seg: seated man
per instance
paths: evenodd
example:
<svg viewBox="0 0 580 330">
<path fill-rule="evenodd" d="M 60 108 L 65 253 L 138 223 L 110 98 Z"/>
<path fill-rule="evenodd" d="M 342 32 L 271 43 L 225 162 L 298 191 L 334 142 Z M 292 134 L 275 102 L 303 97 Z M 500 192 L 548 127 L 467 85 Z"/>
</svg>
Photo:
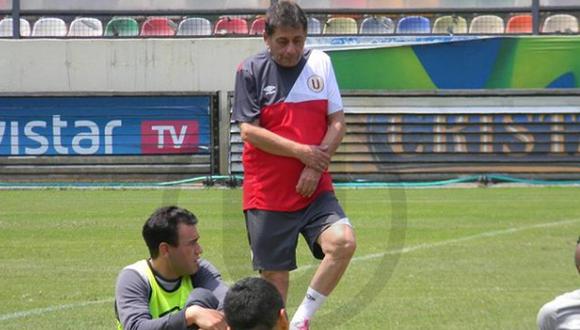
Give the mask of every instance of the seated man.
<svg viewBox="0 0 580 330">
<path fill-rule="evenodd" d="M 142 234 L 152 258 L 139 261 L 124 268 L 119 275 L 116 283 L 115 304 L 118 329 L 226 329 L 225 318 L 221 311 L 224 298 L 228 288 L 215 267 L 207 261 L 200 259 L 202 249 L 198 241 L 200 236 L 197 230 L 197 219 L 190 211 L 174 206 L 157 209 L 144 224 Z"/>
<path fill-rule="evenodd" d="M 553 300 L 545 304 L 540 310 L 537 317 L 537 325 L 540 330 L 553 330 L 576 329 L 580 329 L 580 290 L 577 290 L 563 294 L 557 297 Z M 580 273 L 580 237 L 577 242 L 575 253 L 575 262 L 577 271 Z"/>
<path fill-rule="evenodd" d="M 288 330 L 289 324 L 282 297 L 274 285 L 261 278 L 246 278 L 237 282 L 226 295 L 224 306 L 225 316 L 230 330 Z"/>
</svg>

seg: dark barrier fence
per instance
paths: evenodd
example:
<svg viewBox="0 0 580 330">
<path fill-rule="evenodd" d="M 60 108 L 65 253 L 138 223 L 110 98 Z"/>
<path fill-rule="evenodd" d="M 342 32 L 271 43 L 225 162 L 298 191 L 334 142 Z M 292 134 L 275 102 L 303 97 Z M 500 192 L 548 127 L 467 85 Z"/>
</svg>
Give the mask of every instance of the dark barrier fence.
<svg viewBox="0 0 580 330">
<path fill-rule="evenodd" d="M 335 180 L 409 181 L 442 180 L 464 175 L 485 174 L 505 174 L 534 179 L 580 179 L 580 96 L 543 97 L 539 96 L 469 97 L 395 97 L 346 95 L 345 100 L 346 117 L 348 128 L 347 134 L 336 154 L 330 169 Z M 232 174 L 242 174 L 242 143 L 236 123 L 231 126 L 230 170 Z"/>
</svg>

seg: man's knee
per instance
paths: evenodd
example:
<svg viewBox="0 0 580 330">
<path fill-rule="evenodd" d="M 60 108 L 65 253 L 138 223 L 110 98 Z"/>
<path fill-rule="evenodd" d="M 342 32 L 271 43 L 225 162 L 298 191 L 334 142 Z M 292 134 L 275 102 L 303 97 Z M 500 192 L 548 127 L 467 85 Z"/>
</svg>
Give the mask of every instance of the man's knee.
<svg viewBox="0 0 580 330">
<path fill-rule="evenodd" d="M 344 224 L 339 224 L 330 227 L 322 233 L 320 244 L 324 253 L 336 259 L 343 259 L 347 258 L 350 259 L 353 255 L 356 249 L 356 240 L 354 232 L 351 226 Z"/>
</svg>

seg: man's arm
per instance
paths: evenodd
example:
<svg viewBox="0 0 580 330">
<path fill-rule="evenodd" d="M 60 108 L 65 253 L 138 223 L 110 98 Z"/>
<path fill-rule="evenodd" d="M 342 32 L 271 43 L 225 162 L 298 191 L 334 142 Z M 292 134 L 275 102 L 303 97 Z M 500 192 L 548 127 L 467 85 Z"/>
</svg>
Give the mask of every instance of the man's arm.
<svg viewBox="0 0 580 330">
<path fill-rule="evenodd" d="M 344 112 L 342 111 L 338 111 L 328 115 L 328 128 L 326 134 L 321 143 L 322 146 L 327 146 L 329 156 L 332 157 L 340 145 L 346 132 L 346 126 Z M 303 197 L 310 197 L 315 191 L 317 187 L 323 171 L 322 171 L 306 166 L 302 172 L 296 187 L 296 191 Z"/>
<path fill-rule="evenodd" d="M 327 132 L 321 144 L 322 145 L 327 145 L 329 154 L 332 157 L 340 145 L 345 135 L 346 131 L 346 127 L 344 111 L 341 110 L 333 113 L 328 116 L 329 123 Z"/>
<path fill-rule="evenodd" d="M 243 141 L 249 143 L 263 151 L 276 155 L 294 158 L 298 159 L 305 165 L 321 172 L 328 167 L 330 160 L 330 155 L 328 151 L 328 147 L 324 143 L 319 146 L 302 144 L 285 138 L 259 126 L 259 119 L 252 122 L 240 123 L 241 136 Z"/>
<path fill-rule="evenodd" d="M 157 319 L 152 319 L 149 309 L 149 293 L 150 289 L 147 283 L 136 271 L 129 269 L 124 269 L 120 274 L 117 281 L 115 299 L 116 297 L 116 308 L 119 319 L 125 330 L 131 330 L 136 329 L 143 330 L 166 329 L 187 329 L 185 314 L 184 310 L 175 313 L 169 314 Z"/>
<path fill-rule="evenodd" d="M 192 282 L 195 288 L 203 288 L 211 291 L 216 298 L 218 299 L 219 303 L 218 310 L 223 310 L 223 304 L 226 294 L 229 289 L 228 285 L 222 280 L 221 275 L 215 266 L 214 266 L 208 261 L 202 258 L 199 262 L 199 269 L 192 277 Z"/>
</svg>

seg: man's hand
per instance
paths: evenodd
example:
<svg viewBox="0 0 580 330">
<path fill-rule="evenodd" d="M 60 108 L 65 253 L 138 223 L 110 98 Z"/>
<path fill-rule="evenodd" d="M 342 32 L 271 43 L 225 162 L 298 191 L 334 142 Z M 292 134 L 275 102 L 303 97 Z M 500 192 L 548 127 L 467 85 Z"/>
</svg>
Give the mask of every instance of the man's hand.
<svg viewBox="0 0 580 330">
<path fill-rule="evenodd" d="M 297 185 L 296 188 L 297 193 L 304 197 L 310 197 L 315 192 L 321 177 L 322 173 L 311 168 L 305 167 L 302 172 Z"/>
<path fill-rule="evenodd" d="M 329 165 L 331 158 L 329 151 L 328 145 L 315 146 L 317 145 L 303 145 L 298 155 L 298 157 L 302 163 L 308 167 L 313 169 L 319 172 L 323 172 Z"/>
<path fill-rule="evenodd" d="M 204 308 L 196 305 L 194 305 L 187 308 L 185 313 L 188 326 L 195 324 L 202 330 L 226 330 L 226 325 L 225 318 L 223 313 L 216 310 Z"/>
</svg>

